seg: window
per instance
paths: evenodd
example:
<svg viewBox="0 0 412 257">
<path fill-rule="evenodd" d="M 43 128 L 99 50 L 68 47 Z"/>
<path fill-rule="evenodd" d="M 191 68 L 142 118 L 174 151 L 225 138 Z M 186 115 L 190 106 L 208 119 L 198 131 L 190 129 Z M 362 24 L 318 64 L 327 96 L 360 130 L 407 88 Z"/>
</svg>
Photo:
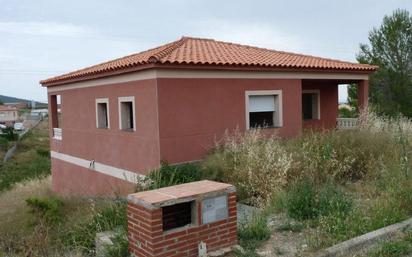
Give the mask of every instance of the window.
<svg viewBox="0 0 412 257">
<path fill-rule="evenodd" d="M 246 91 L 246 125 L 247 129 L 254 128 L 259 128 L 282 127 L 282 95 L 280 90 L 275 90 L 269 91 L 264 90 L 260 91 Z"/>
<path fill-rule="evenodd" d="M 320 94 L 319 90 L 306 90 L 308 91 L 303 91 L 302 96 L 302 116 L 304 120 L 311 120 L 320 119 Z"/>
<path fill-rule="evenodd" d="M 99 128 L 110 128 L 109 115 L 109 100 L 106 98 L 102 98 L 100 99 L 96 99 L 96 127 Z"/>
<path fill-rule="evenodd" d="M 50 114 L 50 121 L 52 126 L 53 132 L 53 138 L 57 140 L 62 140 L 62 131 L 61 127 L 62 121 L 62 116 L 61 109 L 59 109 L 59 105 L 61 108 L 61 96 L 59 95 L 50 95 L 50 99 L 49 100 L 51 113 Z"/>
<path fill-rule="evenodd" d="M 119 127 L 121 130 L 132 131 L 136 130 L 135 125 L 135 104 L 134 97 L 120 97 L 119 100 Z"/>
<path fill-rule="evenodd" d="M 192 206 L 195 205 L 195 202 L 184 202 L 186 203 L 181 203 L 169 206 L 163 207 L 162 210 L 162 215 L 163 231 L 171 230 L 172 229 L 185 226 L 191 224 L 192 224 L 192 217 L 193 213 L 192 210 Z"/>
</svg>

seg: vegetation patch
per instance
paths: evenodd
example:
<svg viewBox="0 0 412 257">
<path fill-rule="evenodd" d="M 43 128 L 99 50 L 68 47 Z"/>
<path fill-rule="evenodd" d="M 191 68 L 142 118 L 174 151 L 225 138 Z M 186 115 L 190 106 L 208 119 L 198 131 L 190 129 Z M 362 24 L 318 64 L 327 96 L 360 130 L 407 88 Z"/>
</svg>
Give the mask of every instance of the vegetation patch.
<svg viewBox="0 0 412 257">
<path fill-rule="evenodd" d="M 405 118 L 400 117 L 394 118 L 378 117 L 370 113 L 358 129 L 317 133 L 308 131 L 300 138 L 285 140 L 274 137 L 268 139 L 258 129 L 242 134 L 236 131 L 228 135 L 201 164 L 203 175 L 212 179 L 230 183 L 236 185 L 239 200 L 274 212 L 284 212 L 291 218 L 302 222 L 304 227 L 311 228 L 305 231 L 310 251 L 320 249 L 403 220 L 412 214 L 412 175 L 411 171 L 412 137 L 412 122 Z"/>
<path fill-rule="evenodd" d="M 408 231 L 410 232 L 406 232 L 405 236 L 399 239 L 393 241 L 380 243 L 382 244 L 376 249 L 375 249 L 369 252 L 367 256 L 370 257 L 398 257 L 407 255 L 412 253 L 412 231 Z"/>
<path fill-rule="evenodd" d="M 0 192 L 11 188 L 15 184 L 21 181 L 44 177 L 50 174 L 49 140 L 48 137 L 49 136 L 47 128 L 48 124 L 47 121 L 43 121 L 35 128 L 31 131 L 27 133 L 25 137 L 20 142 L 15 155 L 5 163 L 0 162 Z"/>
<path fill-rule="evenodd" d="M 202 180 L 202 175 L 199 166 L 195 164 L 186 164 L 176 165 L 170 166 L 167 162 L 163 162 L 160 168 L 151 172 L 151 173 L 138 184 L 137 191 L 146 190 L 150 190 L 179 184 L 192 182 Z"/>
</svg>

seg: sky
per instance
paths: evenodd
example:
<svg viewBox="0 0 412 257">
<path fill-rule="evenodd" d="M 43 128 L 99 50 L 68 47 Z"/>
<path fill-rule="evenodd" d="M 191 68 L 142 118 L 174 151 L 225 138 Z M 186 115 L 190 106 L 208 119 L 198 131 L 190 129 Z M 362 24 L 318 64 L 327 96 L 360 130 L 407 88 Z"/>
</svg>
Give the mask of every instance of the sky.
<svg viewBox="0 0 412 257">
<path fill-rule="evenodd" d="M 407 9 L 412 13 L 412 0 L 347 0 L 343 1 L 333 0 L 274 0 L 270 1 L 250 0 L 223 1 L 219 0 L 160 0 L 156 1 L 120 0 L 34 0 L 0 0 L 0 95 L 5 95 L 40 101 L 47 101 L 46 90 L 40 86 L 39 81 L 43 79 L 157 46 L 187 36 L 210 38 L 226 41 L 343 60 L 354 61 L 359 50 L 359 43 L 368 43 L 368 34 L 371 29 L 380 25 L 384 16 L 390 14 L 397 8 Z M 346 87 L 340 85 L 339 102 L 346 100 Z"/>
</svg>

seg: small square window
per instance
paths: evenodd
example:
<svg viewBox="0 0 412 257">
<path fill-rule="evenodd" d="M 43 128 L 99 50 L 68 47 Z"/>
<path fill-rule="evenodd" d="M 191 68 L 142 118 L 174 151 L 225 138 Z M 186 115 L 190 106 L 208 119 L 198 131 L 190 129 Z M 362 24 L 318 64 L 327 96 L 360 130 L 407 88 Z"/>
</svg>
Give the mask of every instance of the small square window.
<svg viewBox="0 0 412 257">
<path fill-rule="evenodd" d="M 106 128 L 106 129 L 110 127 L 109 122 L 109 103 L 108 99 L 96 99 L 96 127 L 99 128 Z"/>
<path fill-rule="evenodd" d="M 135 110 L 134 97 L 122 97 L 120 98 L 119 99 L 119 125 L 121 130 L 130 131 L 134 131 L 135 129 Z"/>
</svg>

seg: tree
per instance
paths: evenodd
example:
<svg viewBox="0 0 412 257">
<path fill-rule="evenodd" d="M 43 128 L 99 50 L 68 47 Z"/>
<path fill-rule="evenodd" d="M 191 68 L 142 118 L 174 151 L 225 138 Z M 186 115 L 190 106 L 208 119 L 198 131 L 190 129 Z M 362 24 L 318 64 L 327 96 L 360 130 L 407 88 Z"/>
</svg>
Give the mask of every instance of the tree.
<svg viewBox="0 0 412 257">
<path fill-rule="evenodd" d="M 369 32 L 369 44 L 361 44 L 359 53 L 356 59 L 361 63 L 365 63 L 379 66 L 379 70 L 370 77 L 369 99 L 372 107 L 378 114 L 395 115 L 400 113 L 408 117 L 412 117 L 412 17 L 408 11 L 398 9 L 390 16 L 385 16 L 382 24 L 379 28 L 375 28 Z"/>
<path fill-rule="evenodd" d="M 0 98 L 0 105 L 3 105 L 4 104 L 2 100 Z"/>
</svg>

